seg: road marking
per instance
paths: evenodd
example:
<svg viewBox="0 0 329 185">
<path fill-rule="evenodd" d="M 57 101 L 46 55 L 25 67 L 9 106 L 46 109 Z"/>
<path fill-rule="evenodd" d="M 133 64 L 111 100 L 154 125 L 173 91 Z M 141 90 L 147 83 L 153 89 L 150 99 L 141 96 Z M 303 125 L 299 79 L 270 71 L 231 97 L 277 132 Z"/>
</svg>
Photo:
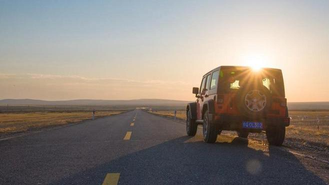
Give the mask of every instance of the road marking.
<svg viewBox="0 0 329 185">
<path fill-rule="evenodd" d="M 120 174 L 121 173 L 108 173 L 105 178 L 102 184 L 103 185 L 117 185 L 119 180 Z"/>
<path fill-rule="evenodd" d="M 130 140 L 132 132 L 130 131 L 128 131 L 125 136 L 123 140 Z"/>
<path fill-rule="evenodd" d="M 134 126 L 134 125 L 133 121 L 130 125 L 130 126 Z"/>
</svg>

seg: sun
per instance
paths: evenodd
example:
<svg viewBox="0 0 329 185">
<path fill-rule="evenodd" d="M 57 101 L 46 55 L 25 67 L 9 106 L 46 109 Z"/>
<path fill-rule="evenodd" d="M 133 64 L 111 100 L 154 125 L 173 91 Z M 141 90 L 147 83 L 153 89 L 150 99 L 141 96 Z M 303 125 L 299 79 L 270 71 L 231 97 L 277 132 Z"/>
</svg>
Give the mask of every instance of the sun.
<svg viewBox="0 0 329 185">
<path fill-rule="evenodd" d="M 256 63 L 254 65 L 253 63 L 250 67 L 254 70 L 252 71 L 260 71 L 262 68 L 263 67 Z"/>
<path fill-rule="evenodd" d="M 254 71 L 260 71 L 266 64 L 268 62 L 264 56 L 260 55 L 254 55 L 246 57 L 245 61 L 246 65 L 251 67 Z"/>
</svg>

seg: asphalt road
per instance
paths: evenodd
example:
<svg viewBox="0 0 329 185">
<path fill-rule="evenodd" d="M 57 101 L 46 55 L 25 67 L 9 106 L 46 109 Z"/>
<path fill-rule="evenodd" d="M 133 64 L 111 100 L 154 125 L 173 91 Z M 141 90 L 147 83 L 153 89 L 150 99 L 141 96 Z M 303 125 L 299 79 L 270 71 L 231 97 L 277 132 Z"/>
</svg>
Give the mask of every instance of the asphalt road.
<svg viewBox="0 0 329 185">
<path fill-rule="evenodd" d="M 7 140 L 0 141 L 0 184 L 100 184 L 104 183 L 115 184 L 118 179 L 119 184 L 241 184 L 324 184 L 329 183 L 312 169 L 312 160 L 301 159 L 289 152 L 280 148 L 274 147 L 267 148 L 263 145 L 235 137 L 219 136 L 215 144 L 207 144 L 202 142 L 200 128 L 196 137 L 187 137 L 185 133 L 185 127 L 183 123 L 174 121 L 147 113 L 140 110 L 136 110 L 127 113 L 85 122 L 72 126 L 57 128 Z"/>
</svg>

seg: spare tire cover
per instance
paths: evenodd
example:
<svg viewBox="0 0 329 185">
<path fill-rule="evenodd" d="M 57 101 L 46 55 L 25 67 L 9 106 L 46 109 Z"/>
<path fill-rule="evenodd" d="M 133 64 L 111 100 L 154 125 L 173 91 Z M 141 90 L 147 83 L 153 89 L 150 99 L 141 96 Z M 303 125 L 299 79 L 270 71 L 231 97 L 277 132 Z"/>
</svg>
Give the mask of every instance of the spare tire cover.
<svg viewBox="0 0 329 185">
<path fill-rule="evenodd" d="M 256 117 L 264 116 L 271 106 L 272 102 L 271 94 L 269 90 L 265 87 L 264 86 L 260 86 L 258 87 L 241 88 L 237 94 L 237 96 L 238 102 L 237 100 L 239 110 L 242 114 L 246 116 L 255 118 Z"/>
</svg>

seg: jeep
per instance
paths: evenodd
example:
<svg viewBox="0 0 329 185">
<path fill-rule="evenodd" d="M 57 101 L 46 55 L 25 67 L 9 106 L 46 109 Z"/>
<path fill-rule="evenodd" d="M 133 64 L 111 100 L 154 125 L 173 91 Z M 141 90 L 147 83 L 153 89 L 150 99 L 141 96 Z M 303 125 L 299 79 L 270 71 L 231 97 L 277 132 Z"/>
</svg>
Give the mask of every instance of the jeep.
<svg viewBox="0 0 329 185">
<path fill-rule="evenodd" d="M 249 67 L 235 66 L 220 66 L 205 74 L 202 79 L 200 87 L 193 87 L 193 92 L 196 96 L 196 102 L 188 103 L 186 110 L 186 131 L 188 136 L 195 136 L 197 131 L 198 124 L 203 124 L 203 140 L 207 143 L 213 143 L 217 140 L 217 136 L 224 130 L 237 131 L 239 137 L 247 138 L 249 133 L 257 133 L 266 132 L 266 136 L 269 144 L 272 145 L 281 146 L 285 138 L 285 128 L 290 125 L 290 119 L 288 114 L 287 101 L 285 94 L 283 77 L 281 69 L 266 68 L 256 71 Z"/>
</svg>

